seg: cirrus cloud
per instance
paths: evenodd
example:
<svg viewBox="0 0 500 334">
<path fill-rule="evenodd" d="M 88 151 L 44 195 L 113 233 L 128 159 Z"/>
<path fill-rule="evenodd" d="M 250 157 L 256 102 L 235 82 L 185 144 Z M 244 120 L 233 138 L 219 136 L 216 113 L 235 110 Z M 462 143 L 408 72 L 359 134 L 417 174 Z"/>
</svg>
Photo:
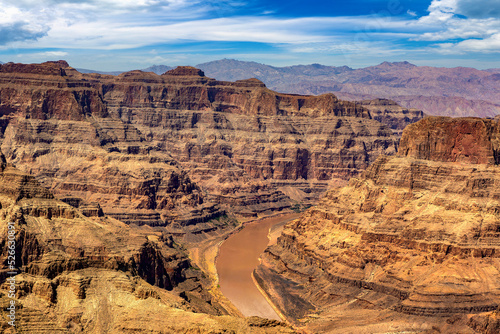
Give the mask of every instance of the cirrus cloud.
<svg viewBox="0 0 500 334">
<path fill-rule="evenodd" d="M 338 56 L 353 55 L 352 59 L 376 57 L 406 60 L 411 55 L 462 55 L 467 52 L 478 54 L 500 52 L 498 41 L 500 34 L 500 25 L 498 0 L 479 0 L 481 6 L 471 0 L 428 0 L 428 14 L 421 16 L 411 8 L 398 7 L 397 13 L 389 10 L 377 12 L 371 15 L 288 17 L 279 15 L 279 10 L 254 11 L 252 15 L 244 15 L 236 9 L 251 7 L 251 2 L 243 0 L 89 0 L 85 1 L 69 0 L 0 0 L 0 50 L 27 50 L 41 59 L 57 56 L 46 52 L 60 52 L 61 56 L 77 54 L 73 50 L 121 51 L 125 56 L 126 50 L 138 50 L 144 48 L 166 50 L 187 43 L 252 43 L 269 46 L 269 50 L 282 53 L 306 55 L 311 60 L 316 54 Z M 180 50 L 175 58 L 186 59 Z M 160 54 L 158 59 L 169 59 L 165 55 Z M 19 51 L 27 60 L 27 52 Z M 207 52 L 211 52 L 214 48 L 212 44 Z M 372 0 L 358 0 L 368 3 Z M 244 54 L 249 48 L 239 52 Z"/>
</svg>

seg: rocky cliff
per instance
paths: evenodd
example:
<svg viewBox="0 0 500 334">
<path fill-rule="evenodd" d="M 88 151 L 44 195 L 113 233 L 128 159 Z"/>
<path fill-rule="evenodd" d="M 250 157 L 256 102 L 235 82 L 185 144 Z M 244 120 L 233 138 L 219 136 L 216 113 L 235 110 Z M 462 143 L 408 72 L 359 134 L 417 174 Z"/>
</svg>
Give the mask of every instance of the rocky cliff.
<svg viewBox="0 0 500 334">
<path fill-rule="evenodd" d="M 266 322 L 261 319 L 243 319 L 227 315 L 227 311 L 215 301 L 206 288 L 208 284 L 207 280 L 198 268 L 194 267 L 181 248 L 173 242 L 172 237 L 161 230 L 125 224 L 108 216 L 88 216 L 70 205 L 58 200 L 33 177 L 20 171 L 3 161 L 0 167 L 0 261 L 3 265 L 0 274 L 0 299 L 2 318 L 7 320 L 10 285 L 5 279 L 11 275 L 7 265 L 8 255 L 7 239 L 8 223 L 13 222 L 15 234 L 15 277 L 16 329 L 2 321 L 1 328 L 3 333 L 141 333 L 147 331 L 158 333 L 187 332 L 197 331 L 218 333 L 241 331 L 252 333 L 292 333 L 291 329 L 280 322 Z"/>
<path fill-rule="evenodd" d="M 180 241 L 192 244 L 235 228 L 227 215 L 257 216 L 315 200 L 327 186 L 359 174 L 381 154 L 395 154 L 399 139 L 398 134 L 372 116 L 373 109 L 337 99 L 334 95 L 304 96 L 275 93 L 257 79 L 223 82 L 208 78 L 198 68 L 180 67 L 159 75 L 135 70 L 118 76 L 79 73 L 63 61 L 29 65 L 12 63 L 0 65 L 0 127 L 2 155 L 0 161 L 0 260 L 5 266 L 7 258 L 7 222 L 14 222 L 16 227 L 17 303 L 19 310 L 19 329 L 31 333 L 82 332 L 91 333 L 132 333 L 146 330 L 159 333 L 182 332 L 206 332 L 285 333 L 293 331 L 282 323 L 255 318 L 243 319 L 228 315 L 238 313 L 207 290 L 213 283 L 192 263 Z M 7 269 L 0 272 L 2 310 L 7 304 Z M 389 117 L 401 118 L 394 109 Z"/>
<path fill-rule="evenodd" d="M 490 333 L 497 325 L 500 284 L 500 195 L 498 188 L 500 177 L 497 155 L 499 125 L 497 121 L 472 118 L 458 119 L 430 117 L 405 128 L 397 156 L 380 156 L 360 177 L 352 178 L 348 186 L 330 190 L 317 206 L 306 211 L 301 218 L 287 225 L 276 246 L 267 249 L 262 264 L 255 273 L 270 296 L 289 318 L 315 332 L 336 332 L 437 331 L 448 333 Z"/>
<path fill-rule="evenodd" d="M 381 154 L 394 154 L 400 137 L 385 124 L 410 123 L 423 115 L 406 119 L 403 110 L 393 110 L 390 117 L 387 106 L 381 106 L 383 117 L 373 116 L 377 108 L 338 100 L 334 95 L 308 96 L 280 94 L 267 89 L 263 83 L 255 79 L 225 82 L 206 77 L 202 71 L 188 67 L 180 67 L 159 75 L 150 72 L 132 71 L 116 76 L 80 73 L 61 61 L 30 65 L 9 63 L 0 66 L 0 100 L 2 140 L 1 148 L 8 160 L 23 171 L 33 175 L 59 198 L 73 198 L 68 203 L 99 206 L 103 213 L 130 223 L 170 226 L 171 231 L 189 230 L 191 234 L 203 233 L 215 227 L 198 225 L 229 212 L 245 216 L 257 215 L 313 200 L 332 183 L 357 175 Z"/>
<path fill-rule="evenodd" d="M 384 99 L 378 99 L 358 101 L 358 103 L 370 111 L 372 118 L 382 123 L 387 125 L 395 132 L 401 134 L 403 130 L 407 126 L 418 121 L 424 117 L 424 113 L 418 109 L 410 109 L 402 107 L 392 100 Z"/>
<path fill-rule="evenodd" d="M 410 125 L 405 131 L 400 143 L 399 155 L 420 159 L 447 162 L 461 162 L 475 164 L 483 164 L 496 165 L 500 164 L 500 128 L 497 121 L 485 119 L 475 119 L 467 118 L 459 119 L 430 117 L 414 125 Z"/>
</svg>

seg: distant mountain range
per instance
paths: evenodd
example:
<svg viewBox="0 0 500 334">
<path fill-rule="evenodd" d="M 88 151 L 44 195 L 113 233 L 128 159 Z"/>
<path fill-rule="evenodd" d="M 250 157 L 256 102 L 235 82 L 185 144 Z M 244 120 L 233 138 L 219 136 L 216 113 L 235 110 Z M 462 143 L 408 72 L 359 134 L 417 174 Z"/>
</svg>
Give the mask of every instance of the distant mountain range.
<svg viewBox="0 0 500 334">
<path fill-rule="evenodd" d="M 264 82 L 268 88 L 285 93 L 317 95 L 332 92 L 342 99 L 353 100 L 363 100 L 377 98 L 385 98 L 393 100 L 405 107 L 420 109 L 431 115 L 493 117 L 500 114 L 500 69 L 479 70 L 471 68 L 458 67 L 454 68 L 440 68 L 424 66 L 417 66 L 408 62 L 385 62 L 375 66 L 357 69 L 344 66 L 339 67 L 316 64 L 278 67 L 252 62 L 248 62 L 229 59 L 225 59 L 195 65 L 208 76 L 220 80 L 233 81 L 251 78 L 256 78 Z M 142 70 L 161 74 L 175 67 L 163 65 L 155 65 Z M 121 72 L 99 72 L 99 73 L 116 75 Z M 88 70 L 78 69 L 82 73 L 97 72 Z"/>
<path fill-rule="evenodd" d="M 163 65 L 154 65 L 144 69 L 141 69 L 141 71 L 148 72 L 153 72 L 159 75 L 160 75 L 170 70 L 176 68 L 171 66 Z M 118 75 L 124 72 L 125 71 L 98 71 L 89 69 L 75 68 L 81 73 L 96 73 L 108 75 Z"/>
<path fill-rule="evenodd" d="M 75 69 L 81 73 L 87 74 L 90 73 L 96 73 L 108 75 L 118 75 L 124 72 L 122 71 L 108 71 L 110 72 L 104 71 L 100 71 L 88 69 L 77 68 Z"/>
<path fill-rule="evenodd" d="M 353 69 L 346 66 L 337 67 L 315 64 L 284 67 L 275 67 L 257 63 L 225 59 L 197 65 L 207 76 L 222 80 L 237 80 L 252 77 L 262 80 L 269 88 L 282 92 L 301 94 L 320 94 L 332 92 L 342 99 L 355 100 L 378 98 L 392 99 L 407 108 L 417 108 L 432 115 L 493 117 L 500 114 L 500 69 L 480 70 L 462 67 L 452 68 L 440 68 L 414 65 L 407 62 L 383 63 L 379 65 L 357 69 Z"/>
<path fill-rule="evenodd" d="M 163 65 L 154 65 L 147 68 L 142 70 L 142 71 L 147 72 L 153 72 L 160 75 L 170 70 L 176 68 L 174 67 Z"/>
</svg>

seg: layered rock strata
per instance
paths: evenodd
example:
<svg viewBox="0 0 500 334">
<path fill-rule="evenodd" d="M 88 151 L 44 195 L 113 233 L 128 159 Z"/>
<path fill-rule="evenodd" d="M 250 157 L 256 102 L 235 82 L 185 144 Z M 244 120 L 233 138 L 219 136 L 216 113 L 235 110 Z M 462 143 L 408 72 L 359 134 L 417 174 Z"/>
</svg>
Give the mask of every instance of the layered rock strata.
<svg viewBox="0 0 500 334">
<path fill-rule="evenodd" d="M 293 333 L 289 327 L 279 322 L 266 322 L 262 319 L 246 319 L 229 316 L 227 311 L 207 292 L 208 281 L 202 272 L 192 265 L 182 249 L 174 243 L 171 236 L 158 229 L 125 224 L 108 216 L 99 215 L 87 215 L 75 208 L 75 199 L 67 199 L 72 205 L 58 200 L 32 176 L 23 173 L 3 161 L 0 166 L 0 261 L 3 265 L 0 271 L 0 301 L 2 319 L 7 319 L 11 299 L 15 301 L 16 312 L 15 329 L 2 320 L 1 329 L 3 333 L 141 333 L 145 331 L 159 333 L 183 332 L 188 333 L 196 331 L 218 333 L 237 332 L 260 333 Z M 15 298 L 7 297 L 11 289 L 6 277 L 13 277 L 8 266 L 8 230 L 15 231 Z"/>
<path fill-rule="evenodd" d="M 448 333 L 472 333 L 476 330 L 485 333 L 496 326 L 496 314 L 474 315 L 483 312 L 491 312 L 499 309 L 500 293 L 500 173 L 497 156 L 499 124 L 492 120 L 470 118 L 458 119 L 430 117 L 409 126 L 404 131 L 397 157 L 380 156 L 360 177 L 350 179 L 348 187 L 331 189 L 317 206 L 306 211 L 300 219 L 286 225 L 277 245 L 267 249 L 262 264 L 256 272 L 264 288 L 282 311 L 298 324 L 304 324 L 315 332 L 372 332 L 393 330 L 410 331 L 437 330 Z M 308 307 L 294 307 L 304 302 Z"/>
<path fill-rule="evenodd" d="M 290 207 L 295 204 L 314 201 L 329 184 L 357 175 L 381 154 L 391 155 L 395 152 L 399 138 L 389 127 L 374 119 L 373 112 L 361 105 L 338 100 L 334 95 L 308 96 L 280 94 L 267 89 L 263 83 L 255 79 L 225 82 L 205 77 L 202 71 L 188 67 L 180 67 L 160 75 L 138 71 L 127 72 L 117 76 L 79 73 L 62 61 L 32 65 L 6 63 L 0 67 L 0 122 L 3 138 L 1 147 L 7 158 L 23 171 L 34 175 L 59 198 L 74 197 L 94 207 L 88 214 L 96 214 L 95 204 L 99 205 L 104 213 L 130 223 L 171 226 L 174 221 L 186 227 L 232 212 L 245 216 L 259 215 Z"/>
<path fill-rule="evenodd" d="M 389 126 L 394 131 L 398 133 L 402 133 L 403 129 L 408 125 L 416 122 L 423 118 L 424 114 L 421 110 L 412 108 L 403 108 L 394 101 L 386 99 L 376 99 L 372 100 L 363 100 L 358 103 L 369 110 L 373 118 L 378 121 Z"/>
</svg>

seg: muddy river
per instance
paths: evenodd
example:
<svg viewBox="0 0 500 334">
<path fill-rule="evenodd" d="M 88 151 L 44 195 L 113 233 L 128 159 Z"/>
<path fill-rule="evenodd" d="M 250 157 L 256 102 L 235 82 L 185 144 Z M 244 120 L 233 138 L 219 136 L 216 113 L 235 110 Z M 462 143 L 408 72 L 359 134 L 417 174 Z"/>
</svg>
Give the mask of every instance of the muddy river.
<svg viewBox="0 0 500 334">
<path fill-rule="evenodd" d="M 282 227 L 286 222 L 298 218 L 298 214 L 270 218 L 247 224 L 241 231 L 231 236 L 221 245 L 216 264 L 221 292 L 246 316 L 251 316 L 256 315 L 261 317 L 280 320 L 280 318 L 254 284 L 251 275 L 254 269 L 259 263 L 259 256 L 271 242 L 270 239 L 274 242 Z"/>
</svg>

